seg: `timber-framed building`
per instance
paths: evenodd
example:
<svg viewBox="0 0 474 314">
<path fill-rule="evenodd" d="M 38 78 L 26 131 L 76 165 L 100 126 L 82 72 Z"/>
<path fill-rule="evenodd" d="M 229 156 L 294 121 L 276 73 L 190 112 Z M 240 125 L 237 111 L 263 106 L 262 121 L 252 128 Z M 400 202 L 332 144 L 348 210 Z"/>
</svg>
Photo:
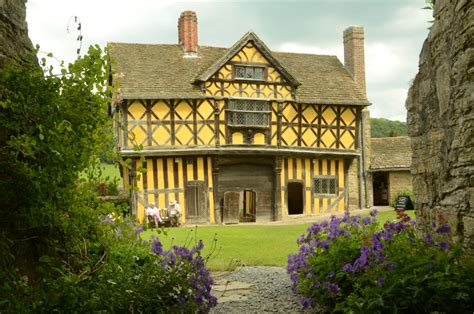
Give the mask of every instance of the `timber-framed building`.
<svg viewBox="0 0 474 314">
<path fill-rule="evenodd" d="M 345 66 L 334 56 L 279 52 L 271 51 L 254 32 L 247 33 L 229 49 L 198 45 L 196 14 L 190 10 L 181 14 L 178 23 L 178 44 L 142 44 L 108 43 L 113 72 L 121 74 L 120 91 L 123 101 L 112 110 L 116 123 L 115 131 L 117 148 L 123 159 L 131 158 L 131 169 L 121 169 L 125 185 L 138 187 L 132 190 L 132 210 L 142 222 L 146 206 L 151 202 L 165 208 L 172 198 L 180 202 L 184 223 L 227 223 L 273 221 L 287 218 L 292 215 L 312 215 L 341 212 L 345 209 L 367 207 L 365 135 L 368 131 L 363 129 L 369 103 L 366 97 L 365 84 L 363 31 L 361 27 L 350 27 L 344 31 Z M 140 176 L 137 171 L 145 167 L 146 173 Z M 135 150 L 135 144 L 142 146 L 142 150 Z"/>
</svg>

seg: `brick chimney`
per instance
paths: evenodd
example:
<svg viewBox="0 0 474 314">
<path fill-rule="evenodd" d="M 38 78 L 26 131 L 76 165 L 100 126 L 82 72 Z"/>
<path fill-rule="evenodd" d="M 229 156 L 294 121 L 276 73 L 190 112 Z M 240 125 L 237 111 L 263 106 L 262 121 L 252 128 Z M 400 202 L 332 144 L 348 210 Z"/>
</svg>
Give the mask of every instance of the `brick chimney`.
<svg viewBox="0 0 474 314">
<path fill-rule="evenodd" d="M 364 53 L 364 32 L 363 27 L 357 26 L 351 26 L 344 30 L 343 34 L 344 50 L 344 64 L 346 68 L 352 75 L 354 80 L 359 86 L 365 97 L 366 95 L 365 68 Z"/>
<path fill-rule="evenodd" d="M 182 47 L 185 53 L 189 55 L 197 55 L 198 47 L 198 39 L 197 18 L 197 14 L 193 11 L 186 11 L 182 12 L 178 21 L 178 42 Z"/>
</svg>

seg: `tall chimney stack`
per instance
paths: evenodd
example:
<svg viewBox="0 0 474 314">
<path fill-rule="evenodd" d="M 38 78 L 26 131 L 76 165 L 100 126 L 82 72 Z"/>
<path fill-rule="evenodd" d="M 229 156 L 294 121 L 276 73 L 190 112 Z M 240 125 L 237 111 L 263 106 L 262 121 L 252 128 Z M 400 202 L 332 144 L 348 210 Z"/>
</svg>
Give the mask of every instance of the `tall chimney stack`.
<svg viewBox="0 0 474 314">
<path fill-rule="evenodd" d="M 343 34 L 344 50 L 344 65 L 351 73 L 355 82 L 356 82 L 365 96 L 366 96 L 365 66 L 364 55 L 364 32 L 363 27 L 357 26 L 351 26 L 344 30 Z"/>
<path fill-rule="evenodd" d="M 196 55 L 198 50 L 198 39 L 197 18 L 197 14 L 193 11 L 186 11 L 182 12 L 178 21 L 178 42 L 182 47 L 185 53 L 189 55 Z"/>
</svg>

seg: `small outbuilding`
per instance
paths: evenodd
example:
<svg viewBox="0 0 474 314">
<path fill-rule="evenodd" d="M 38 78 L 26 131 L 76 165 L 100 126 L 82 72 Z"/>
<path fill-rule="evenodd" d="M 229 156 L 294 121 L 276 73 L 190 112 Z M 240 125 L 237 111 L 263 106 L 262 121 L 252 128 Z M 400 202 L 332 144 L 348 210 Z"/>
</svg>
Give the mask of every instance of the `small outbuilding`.
<svg viewBox="0 0 474 314">
<path fill-rule="evenodd" d="M 400 192 L 411 191 L 413 187 L 412 182 L 412 174 L 410 173 L 411 161 L 411 157 L 410 138 L 406 136 L 398 136 L 400 137 L 374 138 L 371 139 L 371 156 L 370 171 L 372 175 L 373 195 L 373 204 L 376 206 L 389 205 L 390 200 Z"/>
</svg>

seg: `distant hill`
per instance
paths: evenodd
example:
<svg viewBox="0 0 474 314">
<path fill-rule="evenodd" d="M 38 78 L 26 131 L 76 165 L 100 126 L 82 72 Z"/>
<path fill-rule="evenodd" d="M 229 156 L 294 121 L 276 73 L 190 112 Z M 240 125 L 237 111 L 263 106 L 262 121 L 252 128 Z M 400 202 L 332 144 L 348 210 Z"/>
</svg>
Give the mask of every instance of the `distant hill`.
<svg viewBox="0 0 474 314">
<path fill-rule="evenodd" d="M 374 138 L 386 137 L 403 136 L 407 136 L 407 126 L 405 122 L 390 120 L 382 118 L 371 118 L 371 137 Z"/>
</svg>

